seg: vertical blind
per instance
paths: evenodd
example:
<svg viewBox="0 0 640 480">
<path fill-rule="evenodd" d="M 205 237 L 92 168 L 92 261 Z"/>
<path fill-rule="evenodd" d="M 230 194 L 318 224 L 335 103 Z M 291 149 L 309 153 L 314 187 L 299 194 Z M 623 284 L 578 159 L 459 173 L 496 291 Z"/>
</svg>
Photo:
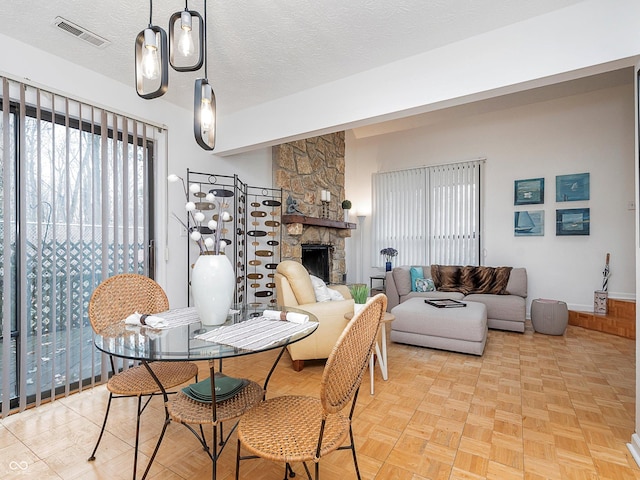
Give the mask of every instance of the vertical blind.
<svg viewBox="0 0 640 480">
<path fill-rule="evenodd" d="M 94 288 L 105 278 L 121 272 L 149 273 L 148 248 L 151 238 L 149 219 L 154 213 L 149 187 L 156 149 L 165 143 L 156 141 L 164 133 L 138 120 L 2 77 L 0 153 L 1 157 L 0 220 L 0 276 L 2 280 L 2 294 L 0 336 L 0 416 L 4 417 L 14 410 L 20 411 L 33 404 L 39 405 L 43 399 L 64 395 L 107 378 L 108 364 L 94 347 L 92 330 L 87 317 L 87 305 Z"/>
<path fill-rule="evenodd" d="M 418 265 L 441 264 L 478 265 L 480 260 L 480 206 L 481 167 L 485 160 L 466 162 L 416 168 L 399 171 L 379 173 L 373 176 L 373 233 L 372 266 L 383 267 L 384 258 L 378 253 L 384 248 L 391 247 L 399 251 L 393 262 L 397 265 Z"/>
</svg>

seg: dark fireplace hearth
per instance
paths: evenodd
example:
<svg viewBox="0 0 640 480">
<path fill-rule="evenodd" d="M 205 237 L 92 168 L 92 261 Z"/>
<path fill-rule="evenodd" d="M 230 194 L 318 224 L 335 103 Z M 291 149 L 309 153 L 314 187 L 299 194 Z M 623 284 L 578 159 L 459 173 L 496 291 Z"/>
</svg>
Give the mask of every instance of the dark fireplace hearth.
<svg viewBox="0 0 640 480">
<path fill-rule="evenodd" d="M 320 278 L 326 283 L 330 283 L 331 259 L 331 255 L 333 247 L 330 245 L 302 244 L 302 265 L 308 270 L 310 274 Z"/>
</svg>

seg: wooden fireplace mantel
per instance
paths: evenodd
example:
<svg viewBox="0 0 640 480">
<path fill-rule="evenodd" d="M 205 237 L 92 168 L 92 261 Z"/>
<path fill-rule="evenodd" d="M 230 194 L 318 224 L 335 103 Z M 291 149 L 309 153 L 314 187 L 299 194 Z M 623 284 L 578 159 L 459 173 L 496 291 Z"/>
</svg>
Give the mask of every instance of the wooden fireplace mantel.
<svg viewBox="0 0 640 480">
<path fill-rule="evenodd" d="M 290 224 L 299 223 L 299 224 L 340 229 L 356 229 L 356 224 L 354 223 L 333 220 L 326 218 L 310 217 L 299 214 L 286 214 L 282 216 L 282 224 Z"/>
</svg>

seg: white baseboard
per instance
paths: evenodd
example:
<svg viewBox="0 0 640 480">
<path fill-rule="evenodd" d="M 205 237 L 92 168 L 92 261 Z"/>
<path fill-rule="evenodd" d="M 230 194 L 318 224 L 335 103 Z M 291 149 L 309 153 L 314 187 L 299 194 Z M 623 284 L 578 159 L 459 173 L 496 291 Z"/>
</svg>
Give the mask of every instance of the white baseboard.
<svg viewBox="0 0 640 480">
<path fill-rule="evenodd" d="M 636 463 L 640 467 L 640 436 L 636 433 L 634 433 L 631 438 L 631 442 L 627 443 L 627 446 Z"/>
<path fill-rule="evenodd" d="M 636 297 L 635 293 L 625 293 L 613 292 L 609 292 L 609 293 L 608 297 L 612 299 L 622 300 L 635 301 Z"/>
</svg>

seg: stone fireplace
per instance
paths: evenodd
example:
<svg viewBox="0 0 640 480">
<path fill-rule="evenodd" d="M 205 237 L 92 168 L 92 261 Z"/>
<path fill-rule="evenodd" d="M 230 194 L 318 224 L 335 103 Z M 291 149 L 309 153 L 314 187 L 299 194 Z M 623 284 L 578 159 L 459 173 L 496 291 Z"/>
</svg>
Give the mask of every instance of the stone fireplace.
<svg viewBox="0 0 640 480">
<path fill-rule="evenodd" d="M 274 186 L 283 190 L 283 220 L 284 228 L 282 233 L 281 260 L 292 260 L 303 263 L 303 246 L 324 246 L 329 254 L 327 283 L 344 283 L 346 271 L 345 252 L 345 238 L 350 237 L 355 224 L 343 222 L 344 216 L 341 204 L 345 198 L 344 183 L 345 152 L 344 131 L 280 145 L 273 148 L 273 168 Z M 323 206 L 321 199 L 322 190 L 330 191 L 331 199 L 328 205 Z M 287 212 L 287 200 L 290 196 L 296 203 L 297 211 Z"/>
</svg>

